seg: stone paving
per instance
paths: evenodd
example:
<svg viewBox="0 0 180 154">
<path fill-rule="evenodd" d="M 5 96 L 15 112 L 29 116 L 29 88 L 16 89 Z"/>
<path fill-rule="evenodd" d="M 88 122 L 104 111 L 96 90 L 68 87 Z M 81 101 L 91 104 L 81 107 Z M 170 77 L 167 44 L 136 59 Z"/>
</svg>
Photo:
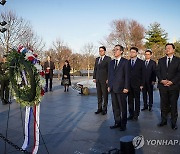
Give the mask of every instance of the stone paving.
<svg viewBox="0 0 180 154">
<path fill-rule="evenodd" d="M 121 133 L 118 129 L 112 130 L 108 127 L 114 123 L 111 103 L 111 99 L 109 96 L 108 115 L 95 115 L 94 112 L 97 108 L 97 99 L 95 94 L 86 96 L 79 95 L 79 92 L 70 88 L 69 92 L 64 92 L 59 80 L 54 79 L 53 84 L 53 92 L 46 93 L 41 102 L 40 125 L 40 145 L 38 154 L 47 154 L 45 153 L 54 154 L 98 154 L 105 153 L 114 148 L 120 148 L 119 142 L 120 138 L 127 135 L 131 135 L 135 136 L 139 135 L 143 135 L 145 140 L 145 145 L 136 151 L 137 154 L 180 154 L 180 144 L 165 146 L 155 146 L 155 139 L 172 140 L 178 140 L 180 143 L 180 119 L 178 122 L 179 129 L 175 130 L 171 130 L 169 119 L 168 125 L 162 128 L 158 128 L 157 125 L 160 119 L 159 99 L 159 95 L 158 91 L 154 91 L 154 104 L 152 112 L 146 111 L 140 113 L 139 120 L 136 122 L 132 121 L 128 122 L 126 131 Z M 24 117 L 25 109 L 20 107 L 14 100 L 11 105 L 3 105 L 0 102 L 0 133 L 6 136 L 7 131 L 7 138 L 20 147 L 21 147 L 24 140 L 23 132 L 24 126 Z M 17 154 L 21 153 L 7 143 L 5 149 L 5 143 L 0 137 L 0 154 L 4 154 L 6 149 L 6 154 Z M 31 139 L 29 148 L 27 150 L 32 152 L 33 142 L 33 120 L 31 120 Z M 74 83 L 87 79 L 87 77 L 75 77 L 71 79 L 73 84 Z M 147 140 L 153 140 L 152 144 L 149 146 Z M 8 110 L 9 114 L 8 131 L 7 128 Z M 180 111 L 180 105 L 179 107 L 179 113 Z M 180 103 L 180 99 L 178 103 Z M 142 99 L 141 104 L 142 106 Z"/>
</svg>

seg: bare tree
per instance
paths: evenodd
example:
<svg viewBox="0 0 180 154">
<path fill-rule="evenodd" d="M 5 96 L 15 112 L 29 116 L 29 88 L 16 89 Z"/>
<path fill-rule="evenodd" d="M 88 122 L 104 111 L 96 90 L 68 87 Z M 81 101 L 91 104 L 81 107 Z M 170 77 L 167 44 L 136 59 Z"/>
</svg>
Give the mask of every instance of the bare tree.
<svg viewBox="0 0 180 154">
<path fill-rule="evenodd" d="M 42 37 L 41 39 L 38 35 L 37 36 L 34 32 L 31 27 L 27 27 L 26 32 L 24 35 L 23 34 L 21 38 L 20 36 L 19 42 L 20 44 L 33 50 L 39 55 L 37 56 L 41 58 L 39 59 L 43 59 L 43 55 L 44 55 L 43 51 L 45 46 L 45 42 L 44 44 Z"/>
<path fill-rule="evenodd" d="M 42 40 L 41 38 L 40 38 L 33 32 L 32 27 L 29 22 L 22 18 L 23 17 L 18 17 L 14 12 L 10 11 L 6 12 L 1 13 L 0 17 L 1 19 L 2 20 L 7 22 L 7 31 L 3 33 L 0 37 L 0 44 L 2 48 L 3 48 L 5 52 L 9 52 L 11 48 L 16 47 L 19 45 L 23 45 L 23 46 L 32 48 L 32 49 L 37 51 L 35 52 L 41 52 L 43 48 L 45 45 Z"/>
<path fill-rule="evenodd" d="M 141 24 L 134 20 L 122 19 L 124 20 L 114 20 L 111 24 L 112 29 L 111 32 L 105 39 L 108 47 L 112 49 L 116 44 L 120 44 L 125 47 L 126 51 L 125 52 L 125 56 L 127 50 L 129 50 L 131 46 L 135 46 L 139 48 L 142 48 L 143 44 L 142 40 L 143 40 L 145 33 L 145 28 Z"/>
<path fill-rule="evenodd" d="M 87 65 L 86 64 L 87 60 L 84 55 L 77 53 L 73 53 L 71 56 L 70 61 L 72 68 L 71 66 L 73 73 L 82 69 L 87 69 Z"/>
<path fill-rule="evenodd" d="M 29 22 L 27 22 L 22 18 L 18 18 L 16 14 L 10 11 L 9 12 L 5 12 L 1 13 L 1 20 L 6 21 L 7 23 L 7 31 L 3 33 L 0 37 L 0 43 L 2 47 L 3 47 L 5 52 L 8 52 L 12 47 L 17 45 L 18 43 L 19 45 L 19 40 L 23 35 L 27 35 L 26 32 L 27 27 L 29 27 Z"/>
<path fill-rule="evenodd" d="M 57 68 L 61 69 L 63 67 L 65 59 L 66 60 L 70 60 L 70 59 L 72 52 L 70 48 L 69 49 L 68 45 L 65 44 L 64 41 L 63 41 L 60 39 L 55 39 L 57 40 L 53 42 L 53 49 L 55 52 L 54 59 L 58 64 L 59 67 Z"/>
<path fill-rule="evenodd" d="M 94 47 L 93 43 L 88 43 L 84 45 L 81 51 L 82 51 L 84 59 L 86 59 L 85 63 L 84 63 L 86 67 L 87 65 L 88 75 L 88 80 L 90 76 L 90 74 L 89 72 L 90 68 L 94 68 L 89 66 L 95 65 L 94 64 L 95 58 L 96 53 L 95 55 L 95 45 Z"/>
</svg>

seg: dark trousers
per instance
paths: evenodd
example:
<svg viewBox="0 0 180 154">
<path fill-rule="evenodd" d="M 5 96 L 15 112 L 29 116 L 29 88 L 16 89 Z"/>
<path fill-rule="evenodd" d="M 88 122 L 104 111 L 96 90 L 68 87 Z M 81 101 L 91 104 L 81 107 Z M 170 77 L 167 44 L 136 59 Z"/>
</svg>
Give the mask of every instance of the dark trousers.
<svg viewBox="0 0 180 154">
<path fill-rule="evenodd" d="M 165 90 L 159 89 L 160 94 L 160 98 L 161 112 L 161 118 L 162 122 L 166 122 L 167 121 L 167 117 L 170 110 L 171 116 L 171 122 L 174 124 L 176 124 L 178 116 L 177 104 L 179 95 L 179 90 Z"/>
<path fill-rule="evenodd" d="M 134 117 L 138 117 L 139 116 L 140 108 L 140 87 L 135 88 L 131 87 L 129 92 L 128 95 L 128 100 L 129 112 L 130 116 Z"/>
<path fill-rule="evenodd" d="M 6 101 L 5 102 L 9 101 L 9 81 L 1 81 L 1 97 L 2 101 Z"/>
<path fill-rule="evenodd" d="M 143 95 L 144 108 L 147 108 L 149 106 L 151 109 L 153 102 L 153 85 L 150 83 L 145 83 L 143 86 L 143 91 L 142 89 Z M 149 99 L 149 104 L 148 101 L 148 97 Z"/>
<path fill-rule="evenodd" d="M 47 74 L 45 75 L 46 83 L 46 91 L 48 91 L 48 80 L 50 80 L 49 85 L 49 89 L 52 90 L 52 77 L 51 79 L 49 74 Z"/>
<path fill-rule="evenodd" d="M 112 100 L 112 107 L 114 116 L 115 124 L 119 124 L 123 127 L 125 127 L 127 123 L 127 103 L 126 98 L 127 100 L 127 94 L 121 93 L 114 93 L 112 90 L 111 94 Z"/>
<path fill-rule="evenodd" d="M 96 84 L 97 93 L 98 105 L 98 109 L 100 110 L 104 109 L 102 110 L 107 111 L 108 99 L 108 95 L 107 84 L 105 82 L 101 82 L 97 81 Z M 104 105 L 103 103 L 104 100 Z"/>
</svg>

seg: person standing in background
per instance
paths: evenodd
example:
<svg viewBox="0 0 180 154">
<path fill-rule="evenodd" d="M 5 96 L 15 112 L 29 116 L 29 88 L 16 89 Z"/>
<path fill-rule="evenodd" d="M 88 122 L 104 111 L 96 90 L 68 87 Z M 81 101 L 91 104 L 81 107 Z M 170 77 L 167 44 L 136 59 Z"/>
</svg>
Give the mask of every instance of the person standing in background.
<svg viewBox="0 0 180 154">
<path fill-rule="evenodd" d="M 3 105 L 10 104 L 9 99 L 9 77 L 8 73 L 9 75 L 8 68 L 6 58 L 6 56 L 4 55 L 1 63 L 0 64 L 0 83 L 1 85 L 0 94 L 2 102 Z"/>
<path fill-rule="evenodd" d="M 52 61 L 51 60 L 51 56 L 49 56 L 48 55 L 47 60 L 44 64 L 44 68 L 43 66 L 45 73 L 46 85 L 45 92 L 49 91 L 48 90 L 48 80 L 50 80 L 49 85 L 49 90 L 52 91 L 52 83 L 53 75 L 53 71 L 55 68 L 54 62 Z"/>
<path fill-rule="evenodd" d="M 65 86 L 64 87 L 64 92 L 68 92 L 69 91 L 69 87 L 71 84 L 70 72 L 71 68 L 69 64 L 69 61 L 67 60 L 66 59 L 63 67 L 63 73 L 61 85 Z"/>
<path fill-rule="evenodd" d="M 108 96 L 107 84 L 108 80 L 108 70 L 109 64 L 111 60 L 111 58 L 110 57 L 105 55 L 106 53 L 106 48 L 104 46 L 100 46 L 102 47 L 99 47 L 99 53 L 100 57 L 96 58 L 94 69 L 93 78 L 93 82 L 96 83 L 97 94 L 98 104 L 98 108 L 95 114 L 98 114 L 102 112 L 102 115 L 106 115 L 107 114 Z M 104 100 L 104 104 L 103 102 Z"/>
</svg>

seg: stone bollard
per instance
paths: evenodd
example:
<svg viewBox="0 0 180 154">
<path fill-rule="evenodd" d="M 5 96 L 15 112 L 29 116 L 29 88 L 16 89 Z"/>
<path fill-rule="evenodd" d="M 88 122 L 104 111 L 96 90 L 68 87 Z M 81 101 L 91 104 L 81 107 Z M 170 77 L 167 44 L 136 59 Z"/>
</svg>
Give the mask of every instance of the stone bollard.
<svg viewBox="0 0 180 154">
<path fill-rule="evenodd" d="M 135 154 L 135 150 L 133 144 L 133 142 L 132 142 L 134 138 L 134 136 L 123 136 L 125 137 L 121 137 L 120 140 L 120 154 Z"/>
</svg>

